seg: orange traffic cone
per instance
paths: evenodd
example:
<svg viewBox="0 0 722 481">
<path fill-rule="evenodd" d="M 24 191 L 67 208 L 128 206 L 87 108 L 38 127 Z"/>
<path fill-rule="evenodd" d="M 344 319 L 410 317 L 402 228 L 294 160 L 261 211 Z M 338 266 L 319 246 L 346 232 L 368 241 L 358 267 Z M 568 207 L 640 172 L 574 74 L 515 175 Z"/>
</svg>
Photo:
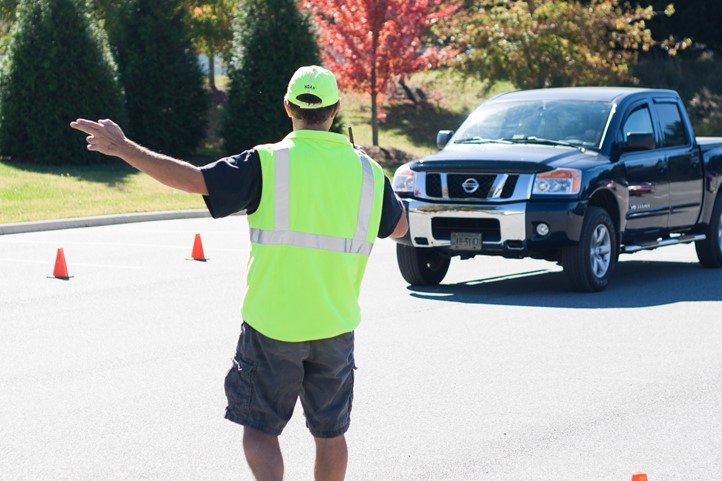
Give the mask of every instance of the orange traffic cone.
<svg viewBox="0 0 722 481">
<path fill-rule="evenodd" d="M 52 277 L 62 279 L 67 281 L 70 277 L 68 273 L 66 262 L 63 248 L 58 248 L 57 252 L 56 257 L 55 265 Z"/>
<path fill-rule="evenodd" d="M 632 478 L 631 481 L 648 481 L 648 479 L 646 473 L 642 472 L 636 472 L 632 474 Z"/>
<path fill-rule="evenodd" d="M 195 237 L 192 253 L 192 258 L 187 260 L 205 261 L 209 259 L 207 259 L 204 254 L 201 238 L 200 234 L 196 234 Z"/>
</svg>

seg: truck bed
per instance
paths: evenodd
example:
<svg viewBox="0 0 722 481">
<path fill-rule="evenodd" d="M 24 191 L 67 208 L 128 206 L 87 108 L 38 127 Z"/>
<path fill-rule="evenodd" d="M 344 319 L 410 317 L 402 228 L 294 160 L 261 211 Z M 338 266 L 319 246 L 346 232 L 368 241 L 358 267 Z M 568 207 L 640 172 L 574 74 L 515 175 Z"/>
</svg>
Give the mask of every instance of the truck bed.
<svg viewBox="0 0 722 481">
<path fill-rule="evenodd" d="M 697 142 L 701 148 L 701 152 L 704 154 L 713 149 L 722 147 L 722 137 L 697 137 Z"/>
</svg>

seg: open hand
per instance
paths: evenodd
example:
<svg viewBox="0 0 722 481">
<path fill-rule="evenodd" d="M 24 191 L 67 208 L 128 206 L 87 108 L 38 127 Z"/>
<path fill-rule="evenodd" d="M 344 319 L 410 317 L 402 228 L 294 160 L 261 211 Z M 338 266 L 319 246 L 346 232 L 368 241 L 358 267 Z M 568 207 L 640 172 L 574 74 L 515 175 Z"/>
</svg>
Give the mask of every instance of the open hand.
<svg viewBox="0 0 722 481">
<path fill-rule="evenodd" d="M 70 123 L 70 127 L 88 134 L 86 138 L 88 151 L 96 151 L 108 155 L 122 156 L 120 150 L 126 145 L 126 138 L 120 127 L 110 119 L 103 119 L 96 122 L 89 120 L 80 118 Z"/>
</svg>

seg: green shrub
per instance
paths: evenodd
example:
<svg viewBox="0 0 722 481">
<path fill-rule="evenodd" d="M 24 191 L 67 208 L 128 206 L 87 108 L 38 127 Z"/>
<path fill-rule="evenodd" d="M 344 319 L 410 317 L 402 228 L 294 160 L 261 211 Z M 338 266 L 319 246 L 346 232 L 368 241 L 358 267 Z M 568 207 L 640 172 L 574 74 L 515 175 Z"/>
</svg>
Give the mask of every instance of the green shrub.
<svg viewBox="0 0 722 481">
<path fill-rule="evenodd" d="M 259 144 L 278 141 L 291 131 L 292 125 L 283 107 L 283 99 L 289 81 L 296 69 L 304 65 L 321 64 L 320 56 L 315 37 L 312 32 L 309 19 L 298 10 L 293 0 L 243 0 L 236 23 L 232 56 L 229 67 L 230 84 L 223 126 L 223 134 L 226 150 L 230 152 L 239 152 Z M 341 120 L 337 119 L 334 130 L 339 128 Z"/>
<path fill-rule="evenodd" d="M 149 148 L 174 155 L 182 156 L 194 153 L 204 137 L 209 99 L 203 88 L 204 77 L 195 52 L 192 48 L 184 20 L 185 10 L 181 9 L 179 0 L 125 0 L 113 9 L 116 17 L 110 23 L 109 37 L 119 66 L 121 81 L 126 93 L 129 122 L 125 134 Z"/>
<path fill-rule="evenodd" d="M 69 122 L 79 117 L 92 118 L 111 117 L 122 121 L 126 119 L 122 91 L 104 33 L 96 20 L 92 18 L 83 0 L 23 0 L 19 7 L 17 20 L 13 27 L 7 58 L 0 75 L 0 153 L 12 160 L 48 164 L 73 164 L 99 162 L 102 157 L 87 151 L 84 137 L 68 127 Z"/>
</svg>

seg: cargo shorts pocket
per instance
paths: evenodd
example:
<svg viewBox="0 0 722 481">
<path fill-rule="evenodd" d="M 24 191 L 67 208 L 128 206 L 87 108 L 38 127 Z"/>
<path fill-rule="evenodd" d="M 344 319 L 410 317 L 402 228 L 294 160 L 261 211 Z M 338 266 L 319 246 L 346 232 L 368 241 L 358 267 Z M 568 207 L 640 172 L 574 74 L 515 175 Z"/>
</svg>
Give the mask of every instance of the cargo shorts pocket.
<svg viewBox="0 0 722 481">
<path fill-rule="evenodd" d="M 246 420 L 250 413 L 250 408 L 253 396 L 253 373 L 255 369 L 255 365 L 237 356 L 232 359 L 233 365 L 226 376 L 224 386 L 228 404 L 226 412 L 226 417 L 232 420 L 239 422 Z"/>
</svg>

